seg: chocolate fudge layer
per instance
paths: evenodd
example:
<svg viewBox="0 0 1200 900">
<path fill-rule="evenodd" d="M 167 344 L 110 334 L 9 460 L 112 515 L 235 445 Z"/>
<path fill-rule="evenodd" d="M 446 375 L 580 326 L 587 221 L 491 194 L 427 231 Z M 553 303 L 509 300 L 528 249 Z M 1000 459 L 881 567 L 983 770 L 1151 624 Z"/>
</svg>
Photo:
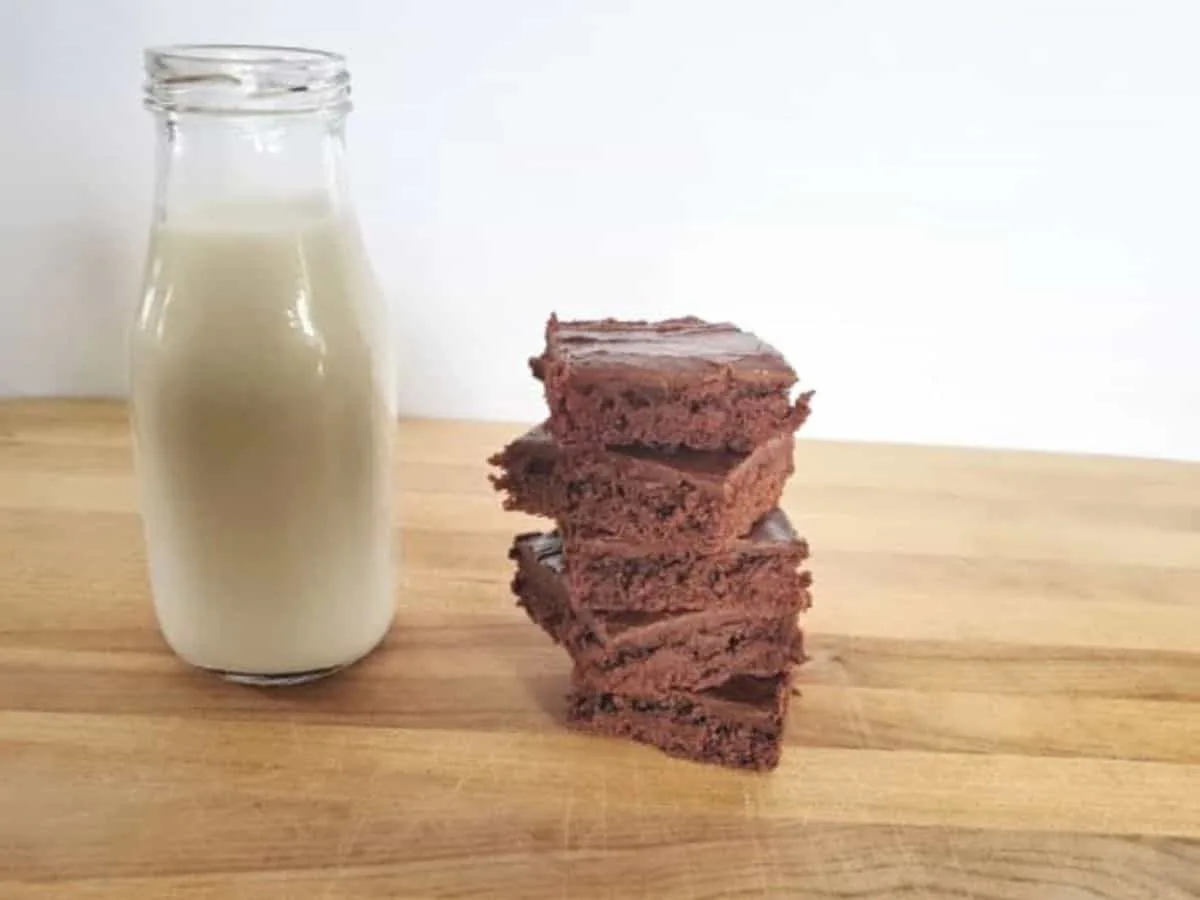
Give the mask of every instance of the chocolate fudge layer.
<svg viewBox="0 0 1200 900">
<path fill-rule="evenodd" d="M 794 432 L 808 416 L 811 392 L 790 398 L 798 376 L 778 351 L 755 336 L 726 323 L 711 324 L 693 317 L 654 322 L 606 320 L 561 322 L 553 315 L 546 326 L 546 351 L 530 361 L 532 372 L 543 382 L 551 414 L 549 428 L 560 442 L 602 446 L 638 446 L 745 452 L 778 435 Z"/>
<path fill-rule="evenodd" d="M 680 614 L 597 612 L 573 602 L 567 591 L 560 543 L 554 535 L 529 534 L 518 537 L 510 554 L 519 564 L 512 588 L 531 619 L 567 648 L 574 661 L 574 683 L 591 690 L 651 696 L 664 691 L 696 691 L 714 687 L 738 675 L 774 676 L 789 667 L 804 654 L 796 617 L 805 599 L 799 591 L 788 602 L 774 601 L 765 613 L 751 608 L 718 608 Z"/>
<path fill-rule="evenodd" d="M 489 461 L 503 470 L 491 479 L 496 488 L 507 492 L 505 508 L 558 519 L 560 528 L 575 538 L 615 538 L 628 543 L 651 544 L 661 548 L 709 552 L 728 546 L 778 503 L 784 485 L 793 470 L 793 435 L 779 435 L 746 454 L 681 450 L 673 454 L 637 448 L 609 449 L 557 443 L 543 424 L 517 439 Z"/>
<path fill-rule="evenodd" d="M 785 675 L 767 679 L 749 677 L 735 678 L 720 687 L 689 695 L 664 695 L 641 697 L 575 689 L 568 698 L 568 723 L 576 729 L 595 734 L 628 738 L 659 748 L 670 755 L 696 761 L 755 770 L 775 769 L 781 756 L 785 716 L 790 694 L 790 679 Z"/>
<path fill-rule="evenodd" d="M 811 576 L 797 568 L 809 556 L 807 543 L 797 536 L 785 514 L 777 508 L 762 518 L 745 537 L 737 539 L 720 552 L 699 555 L 662 550 L 650 546 L 598 539 L 566 539 L 566 572 L 569 589 L 579 606 L 595 610 L 655 612 L 677 612 L 729 606 L 765 610 L 775 603 L 790 604 L 797 593 L 807 600 Z"/>
</svg>

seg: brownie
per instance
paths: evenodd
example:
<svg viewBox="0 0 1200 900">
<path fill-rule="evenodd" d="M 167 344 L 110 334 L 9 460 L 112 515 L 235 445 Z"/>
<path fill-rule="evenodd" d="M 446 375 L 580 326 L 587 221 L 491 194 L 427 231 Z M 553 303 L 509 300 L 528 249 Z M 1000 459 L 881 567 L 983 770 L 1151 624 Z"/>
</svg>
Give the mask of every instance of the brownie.
<svg viewBox="0 0 1200 900">
<path fill-rule="evenodd" d="M 541 627 L 555 643 L 564 644 L 567 640 L 568 630 L 575 626 L 573 609 L 563 589 L 565 570 L 561 538 L 555 533 L 528 532 L 516 535 L 508 556 L 518 564 L 511 586 L 518 604 L 535 624 Z"/>
<path fill-rule="evenodd" d="M 663 550 L 657 547 L 604 539 L 566 539 L 566 573 L 569 590 L 580 606 L 595 610 L 654 612 L 678 612 L 728 606 L 763 610 L 778 602 L 791 606 L 793 596 L 801 595 L 807 605 L 810 575 L 797 569 L 809 555 L 807 543 L 797 536 L 783 510 L 775 509 L 759 520 L 747 535 L 732 542 L 726 550 L 704 554 Z"/>
<path fill-rule="evenodd" d="M 750 607 L 724 607 L 677 614 L 592 611 L 572 600 L 567 591 L 560 541 L 554 535 L 528 534 L 517 537 L 510 555 L 518 562 L 512 589 L 531 619 L 567 648 L 575 664 L 573 678 L 575 685 L 598 691 L 651 695 L 665 691 L 698 691 L 719 685 L 738 675 L 775 676 L 801 657 L 804 649 L 796 617 L 806 599 L 799 590 L 789 599 L 774 600 L 764 612 Z"/>
<path fill-rule="evenodd" d="M 672 449 L 683 447 L 699 450 L 746 452 L 776 436 L 794 432 L 808 416 L 811 391 L 793 399 L 790 392 L 797 381 L 796 373 L 775 348 L 728 323 L 711 323 L 692 317 L 655 322 L 606 320 L 561 322 L 552 314 L 546 328 L 546 346 L 542 355 L 530 360 L 531 370 L 543 383 L 550 410 L 549 429 L 560 442 L 600 446 L 645 446 Z"/>
<path fill-rule="evenodd" d="M 603 537 L 664 548 L 703 552 L 721 549 L 749 531 L 755 522 L 777 505 L 785 483 L 793 470 L 793 435 L 778 435 L 746 454 L 683 450 L 672 454 L 640 448 L 604 448 L 558 444 L 544 424 L 523 435 L 489 460 L 503 471 L 491 479 L 496 488 L 507 492 L 506 508 L 557 519 L 561 529 L 573 538 Z"/>
<path fill-rule="evenodd" d="M 755 770 L 775 769 L 781 756 L 786 711 L 791 689 L 788 675 L 771 678 L 739 677 L 713 689 L 691 694 L 640 696 L 609 693 L 577 688 L 568 696 L 568 724 L 588 733 L 627 738 L 653 746 L 673 756 L 701 762 Z"/>
</svg>

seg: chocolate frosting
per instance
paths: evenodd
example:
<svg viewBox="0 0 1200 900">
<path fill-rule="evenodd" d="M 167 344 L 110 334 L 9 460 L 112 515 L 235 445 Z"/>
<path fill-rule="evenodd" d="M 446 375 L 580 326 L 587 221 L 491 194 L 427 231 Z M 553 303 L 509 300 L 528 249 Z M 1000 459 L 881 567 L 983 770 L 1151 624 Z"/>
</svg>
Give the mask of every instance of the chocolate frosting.
<svg viewBox="0 0 1200 900">
<path fill-rule="evenodd" d="M 524 546 L 538 563 L 545 566 L 558 574 L 562 574 L 565 570 L 565 563 L 561 536 L 556 531 L 547 533 L 529 533 L 518 536 L 516 540 L 517 546 Z"/>
<path fill-rule="evenodd" d="M 738 703 L 762 706 L 774 706 L 777 701 L 778 692 L 787 687 L 787 676 L 768 678 L 749 676 L 738 676 L 715 688 L 707 690 L 704 694 L 715 699 Z"/>
<path fill-rule="evenodd" d="M 647 464 L 657 469 L 684 473 L 692 477 L 721 479 L 752 457 L 768 458 L 773 454 L 782 452 L 790 454 L 794 441 L 793 434 L 787 433 L 772 439 L 750 453 L 737 453 L 725 451 L 701 451 L 682 449 L 671 452 L 643 447 L 610 447 L 603 450 L 592 448 L 571 451 L 592 454 L 610 454 Z M 556 461 L 561 458 L 563 452 L 544 422 L 512 442 L 504 454 L 522 454 Z M 495 462 L 504 463 L 503 453 Z"/>
<path fill-rule="evenodd" d="M 553 316 L 547 326 L 548 356 L 558 358 L 579 369 L 633 369 L 666 372 L 703 372 L 716 368 L 728 368 L 737 375 L 757 380 L 766 379 L 790 386 L 796 379 L 795 373 L 776 349 L 752 334 L 741 330 L 729 323 L 709 323 L 693 316 L 656 322 L 614 320 L 562 321 Z M 541 367 L 534 363 L 535 375 Z"/>
</svg>

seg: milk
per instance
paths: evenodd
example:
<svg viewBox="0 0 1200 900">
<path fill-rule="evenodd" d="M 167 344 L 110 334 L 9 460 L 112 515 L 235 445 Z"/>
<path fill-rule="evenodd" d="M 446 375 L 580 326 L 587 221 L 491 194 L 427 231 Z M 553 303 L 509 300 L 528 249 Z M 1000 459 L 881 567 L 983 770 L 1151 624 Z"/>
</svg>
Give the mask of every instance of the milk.
<svg viewBox="0 0 1200 900">
<path fill-rule="evenodd" d="M 354 227 L 317 203 L 249 203 L 174 216 L 153 232 L 146 291 L 132 339 L 132 401 L 142 509 L 155 609 L 166 640 L 181 657 L 198 666 L 246 676 L 280 676 L 338 667 L 362 657 L 381 639 L 393 615 L 390 467 L 394 416 L 385 322 Z"/>
</svg>

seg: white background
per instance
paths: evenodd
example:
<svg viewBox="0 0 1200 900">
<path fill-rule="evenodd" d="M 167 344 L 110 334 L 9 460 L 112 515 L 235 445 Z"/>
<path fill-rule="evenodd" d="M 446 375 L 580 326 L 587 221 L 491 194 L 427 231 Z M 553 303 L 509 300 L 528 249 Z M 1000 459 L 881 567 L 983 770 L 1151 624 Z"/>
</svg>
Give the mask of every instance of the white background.
<svg viewBox="0 0 1200 900">
<path fill-rule="evenodd" d="M 379 275 L 396 307 L 402 405 L 408 413 L 533 420 L 541 416 L 540 396 L 523 363 L 538 347 L 546 313 L 653 317 L 691 312 L 749 326 L 785 350 L 818 398 L 809 434 L 1200 458 L 1200 2 L 1175 0 L 428 0 L 424 2 L 188 0 L 0 0 L 0 394 L 114 394 L 124 390 L 123 328 L 138 289 L 152 174 L 152 124 L 140 107 L 141 47 L 171 41 L 276 42 L 336 48 L 350 55 L 358 107 L 350 122 L 352 178 Z"/>
</svg>

